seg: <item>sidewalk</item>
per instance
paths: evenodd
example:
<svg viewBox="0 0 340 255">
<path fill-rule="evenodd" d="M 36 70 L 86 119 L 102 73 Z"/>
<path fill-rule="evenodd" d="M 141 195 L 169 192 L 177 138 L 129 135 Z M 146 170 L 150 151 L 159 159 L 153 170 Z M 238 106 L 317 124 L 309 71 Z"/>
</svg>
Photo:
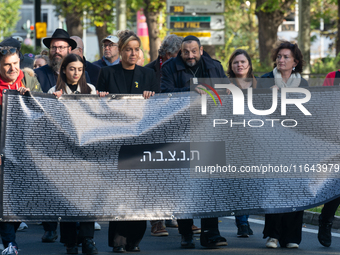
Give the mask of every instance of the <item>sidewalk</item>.
<svg viewBox="0 0 340 255">
<path fill-rule="evenodd" d="M 319 217 L 320 213 L 308 211 L 304 211 L 303 222 L 307 224 L 315 225 L 319 225 Z M 340 229 L 340 218 L 339 216 L 335 216 L 333 222 L 332 228 L 335 229 Z"/>
</svg>

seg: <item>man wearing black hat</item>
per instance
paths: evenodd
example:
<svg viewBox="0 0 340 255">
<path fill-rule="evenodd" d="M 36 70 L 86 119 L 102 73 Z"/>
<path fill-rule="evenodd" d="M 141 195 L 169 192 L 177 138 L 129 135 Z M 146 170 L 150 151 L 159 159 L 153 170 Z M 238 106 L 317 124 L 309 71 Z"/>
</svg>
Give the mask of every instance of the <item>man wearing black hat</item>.
<svg viewBox="0 0 340 255">
<path fill-rule="evenodd" d="M 46 47 L 49 48 L 49 55 L 50 63 L 47 65 L 41 67 L 34 70 L 40 83 L 43 92 L 47 93 L 50 88 L 56 85 L 60 67 L 64 57 L 68 55 L 71 51 L 77 47 L 77 43 L 71 39 L 69 35 L 65 30 L 61 29 L 56 29 L 51 38 L 43 38 L 43 42 Z M 90 79 L 86 71 L 86 81 L 90 84 Z"/>
<path fill-rule="evenodd" d="M 219 61 L 212 59 L 203 49 L 198 38 L 194 36 L 188 36 L 182 40 L 181 49 L 176 57 L 169 60 L 162 65 L 161 72 L 161 92 L 175 92 L 190 91 L 190 79 L 195 78 L 226 78 L 225 82 L 229 83 L 222 66 Z M 202 246 L 211 248 L 228 245 L 225 238 L 221 236 L 218 227 L 218 217 L 213 218 L 207 218 L 201 219 L 201 233 L 200 242 Z M 179 231 L 182 236 L 181 247 L 184 248 L 195 248 L 192 229 L 193 221 L 192 219 L 187 219 L 185 220 L 178 220 L 178 227 Z M 196 88 L 197 92 L 201 93 L 201 90 Z"/>
</svg>

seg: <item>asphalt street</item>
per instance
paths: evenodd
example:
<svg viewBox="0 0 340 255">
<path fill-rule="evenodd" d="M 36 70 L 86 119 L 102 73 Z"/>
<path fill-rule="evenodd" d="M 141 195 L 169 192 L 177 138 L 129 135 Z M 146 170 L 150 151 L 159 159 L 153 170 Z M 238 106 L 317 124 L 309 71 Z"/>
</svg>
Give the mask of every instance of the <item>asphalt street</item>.
<svg viewBox="0 0 340 255">
<path fill-rule="evenodd" d="M 205 249 L 199 243 L 199 235 L 195 236 L 196 249 L 187 250 L 180 248 L 180 236 L 176 228 L 167 228 L 170 236 L 164 237 L 155 237 L 150 235 L 150 224 L 148 221 L 148 226 L 144 238 L 140 244 L 141 254 L 148 255 L 156 255 L 160 254 L 165 255 L 178 255 L 183 254 L 187 255 L 212 254 L 261 255 L 264 254 L 294 254 L 325 255 L 340 254 L 340 230 L 333 230 L 332 245 L 328 248 L 322 246 L 317 239 L 317 226 L 308 225 L 304 225 L 303 230 L 302 242 L 299 249 L 290 249 L 284 248 L 270 249 L 265 247 L 265 239 L 262 238 L 262 232 L 264 224 L 264 218 L 260 216 L 251 216 L 250 220 L 250 224 L 255 234 L 247 238 L 238 238 L 236 235 L 236 228 L 233 217 L 220 218 L 220 229 L 221 235 L 227 238 L 228 246 L 224 248 L 216 249 Z M 66 254 L 66 248 L 59 242 L 59 238 L 55 243 L 41 243 L 41 237 L 43 234 L 43 227 L 40 225 L 28 223 L 28 228 L 23 231 L 17 232 L 17 240 L 19 247 L 19 255 L 37 255 Z M 95 241 L 100 255 L 113 254 L 112 248 L 108 246 L 108 222 L 99 222 L 102 228 L 101 230 L 95 232 Z M 200 220 L 195 219 L 195 224 L 200 227 Z M 81 246 L 78 253 L 81 254 Z"/>
</svg>

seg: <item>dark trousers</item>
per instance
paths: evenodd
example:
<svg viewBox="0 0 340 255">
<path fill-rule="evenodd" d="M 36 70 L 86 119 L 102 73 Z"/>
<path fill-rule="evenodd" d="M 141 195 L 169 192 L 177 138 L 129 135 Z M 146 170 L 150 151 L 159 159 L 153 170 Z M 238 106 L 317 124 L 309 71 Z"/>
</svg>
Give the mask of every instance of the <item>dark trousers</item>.
<svg viewBox="0 0 340 255">
<path fill-rule="evenodd" d="M 94 222 L 80 222 L 79 225 L 79 232 L 78 234 L 77 227 L 77 222 L 61 222 L 60 225 L 60 242 L 63 243 L 73 245 L 73 244 L 82 243 L 86 237 L 87 238 L 93 239 L 94 235 Z"/>
<path fill-rule="evenodd" d="M 138 246 L 144 235 L 147 226 L 146 221 L 113 221 L 109 222 L 109 247 L 125 246 L 127 245 L 132 247 L 137 246 Z"/>
<path fill-rule="evenodd" d="M 16 236 L 16 232 L 19 226 L 20 226 L 20 222 L 1 222 L 0 225 L 0 233 L 4 247 L 5 248 L 7 248 L 9 243 L 11 242 L 15 245 L 14 246 L 18 247 L 16 242 L 15 240 Z"/>
<path fill-rule="evenodd" d="M 57 227 L 58 223 L 56 222 L 42 222 L 43 227 L 45 231 L 56 231 L 57 229 Z"/>
<path fill-rule="evenodd" d="M 289 243 L 295 243 L 300 244 L 301 240 L 302 229 L 303 217 L 303 211 L 296 212 L 289 213 L 269 214 L 265 214 L 265 224 L 263 232 L 264 236 L 263 238 L 269 237 L 278 239 L 281 247 L 285 247 Z"/>
<path fill-rule="evenodd" d="M 178 224 L 178 228 L 179 232 L 181 235 L 185 235 L 192 234 L 192 231 L 193 219 L 183 219 L 181 220 L 177 220 Z M 218 230 L 218 219 L 217 217 L 215 218 L 202 218 L 201 221 L 201 233 L 204 233 L 204 230 Z"/>
<path fill-rule="evenodd" d="M 320 218 L 323 222 L 328 223 L 332 223 L 334 218 L 335 213 L 340 203 L 340 197 L 339 197 L 327 203 L 325 203 L 323 208 L 321 212 Z"/>
</svg>

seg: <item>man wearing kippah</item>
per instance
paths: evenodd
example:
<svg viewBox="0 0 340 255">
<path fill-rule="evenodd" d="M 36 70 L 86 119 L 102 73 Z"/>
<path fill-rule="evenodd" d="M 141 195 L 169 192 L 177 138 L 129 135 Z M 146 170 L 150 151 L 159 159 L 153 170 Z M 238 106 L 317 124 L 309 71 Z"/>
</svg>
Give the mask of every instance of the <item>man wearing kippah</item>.
<svg viewBox="0 0 340 255">
<path fill-rule="evenodd" d="M 190 79 L 195 78 L 227 78 L 225 74 L 222 66 L 219 61 L 213 59 L 204 51 L 198 38 L 190 35 L 184 38 L 181 45 L 181 49 L 176 57 L 169 60 L 162 65 L 161 72 L 161 92 L 179 92 L 190 91 Z M 218 217 L 206 218 L 201 219 L 201 233 L 200 242 L 203 247 L 215 248 L 221 246 L 226 246 L 227 242 L 225 238 L 221 236 L 218 227 Z M 181 247 L 184 248 L 195 248 L 195 244 L 193 240 L 193 233 L 192 231 L 193 219 L 186 219 L 184 220 L 178 220 L 178 227 L 179 231 L 182 236 Z M 201 90 L 196 88 L 197 93 L 201 93 Z"/>
</svg>

